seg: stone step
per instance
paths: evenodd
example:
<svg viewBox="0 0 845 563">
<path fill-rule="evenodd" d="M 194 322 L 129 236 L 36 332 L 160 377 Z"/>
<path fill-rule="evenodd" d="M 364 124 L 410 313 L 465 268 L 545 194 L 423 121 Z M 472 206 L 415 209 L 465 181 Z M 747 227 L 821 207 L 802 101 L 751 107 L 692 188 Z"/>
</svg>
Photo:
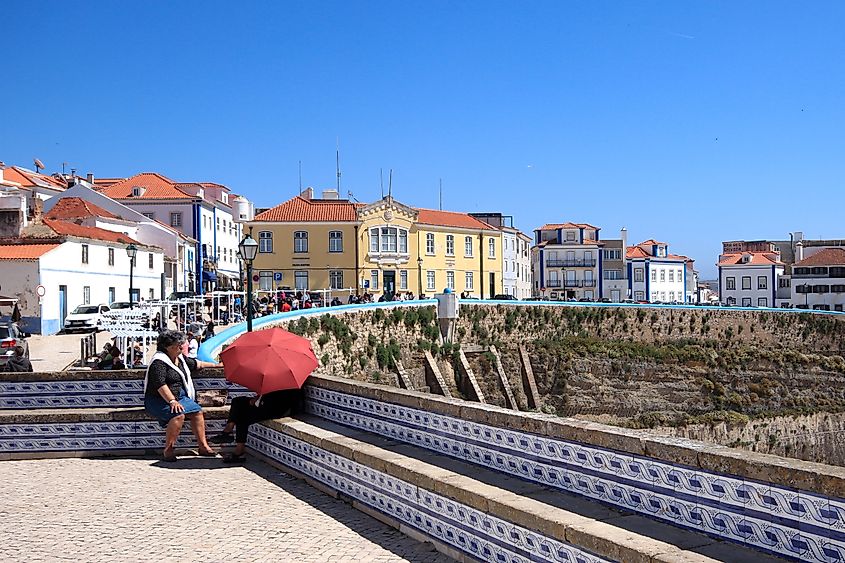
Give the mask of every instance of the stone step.
<svg viewBox="0 0 845 563">
<path fill-rule="evenodd" d="M 758 551 L 658 522 L 654 520 L 500 473 L 382 436 L 343 426 L 309 414 L 257 424 L 248 445 L 271 462 L 333 496 L 344 498 L 363 511 L 423 541 L 430 541 L 442 552 L 459 561 L 498 560 L 668 562 L 771 562 L 783 560 Z"/>
<path fill-rule="evenodd" d="M 75 409 L 66 408 L 62 409 L 30 409 L 0 410 L 0 460 L 51 458 L 56 457 L 89 457 L 107 455 L 134 455 L 150 453 L 159 453 L 164 443 L 164 429 L 141 408 L 87 408 Z M 203 407 L 207 431 L 210 435 L 219 432 L 225 424 L 229 407 Z M 197 446 L 190 428 L 190 424 L 187 420 L 176 447 L 187 448 Z"/>
</svg>

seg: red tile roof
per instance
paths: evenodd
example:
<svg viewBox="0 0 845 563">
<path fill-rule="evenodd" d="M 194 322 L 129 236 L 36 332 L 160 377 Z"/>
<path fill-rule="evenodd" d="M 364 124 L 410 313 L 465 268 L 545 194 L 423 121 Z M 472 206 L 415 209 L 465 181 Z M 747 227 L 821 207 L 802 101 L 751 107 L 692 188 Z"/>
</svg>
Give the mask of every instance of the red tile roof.
<svg viewBox="0 0 845 563">
<path fill-rule="evenodd" d="M 657 241 L 654 239 L 650 239 L 640 243 L 635 246 L 648 246 L 663 245 L 667 245 L 667 243 L 663 242 Z"/>
<path fill-rule="evenodd" d="M 59 244 L 21 244 L 19 245 L 0 245 L 0 260 L 32 260 L 36 259 L 59 246 Z"/>
<path fill-rule="evenodd" d="M 837 265 L 835 266 L 845 265 L 845 249 L 841 248 L 827 248 L 816 253 L 796 263 L 794 266 L 824 266 Z"/>
<path fill-rule="evenodd" d="M 126 178 L 119 177 L 121 178 L 94 178 L 94 185 L 99 188 L 100 187 L 106 187 L 112 185 L 121 181 L 125 180 Z"/>
<path fill-rule="evenodd" d="M 291 199 L 257 215 L 254 219 L 255 221 L 278 222 L 356 222 L 358 219 L 356 210 L 361 204 L 355 204 L 345 200 L 308 200 L 298 195 Z"/>
<path fill-rule="evenodd" d="M 744 255 L 751 255 L 750 261 L 743 264 L 757 266 L 762 265 L 768 266 L 777 265 L 784 265 L 779 259 L 777 254 L 768 252 L 739 252 L 735 253 L 726 253 L 721 255 L 717 266 L 742 265 L 742 260 Z"/>
<path fill-rule="evenodd" d="M 67 183 L 64 179 L 60 179 L 49 175 L 39 173 L 17 166 L 10 166 L 2 170 L 2 175 L 5 180 L 17 183 L 25 187 L 38 186 L 44 186 L 56 189 L 67 189 Z"/>
<path fill-rule="evenodd" d="M 191 199 L 195 197 L 179 189 L 178 183 L 158 173 L 142 173 L 99 189 L 100 192 L 113 199 Z M 135 186 L 145 188 L 142 196 L 132 196 L 132 190 Z"/>
<path fill-rule="evenodd" d="M 652 255 L 650 251 L 651 241 L 647 241 L 638 245 L 626 247 L 626 258 L 629 259 L 654 258 L 661 260 L 682 261 L 691 263 L 695 261 L 684 255 L 669 254 L 664 257 L 657 257 Z M 664 243 L 655 243 L 658 244 L 666 244 Z M 647 247 L 647 250 L 642 247 Z"/>
<path fill-rule="evenodd" d="M 497 230 L 492 226 L 466 213 L 425 209 L 417 208 L 418 214 L 418 223 L 428 225 L 470 229 L 493 230 Z"/>
<path fill-rule="evenodd" d="M 48 227 L 55 233 L 59 235 L 68 236 L 126 244 L 134 244 L 142 246 L 139 242 L 124 234 L 96 227 L 90 227 L 76 224 L 71 222 L 59 220 L 44 219 L 44 225 Z"/>
<path fill-rule="evenodd" d="M 121 219 L 118 216 L 92 203 L 86 201 L 78 197 L 66 197 L 58 200 L 49 212 L 44 217 L 48 219 L 55 219 L 64 220 L 94 217 L 100 217 L 112 219 Z"/>
<path fill-rule="evenodd" d="M 546 230 L 569 229 L 583 228 L 586 229 L 594 229 L 598 230 L 600 228 L 590 224 L 584 223 L 579 223 L 565 222 L 567 223 L 555 224 L 546 224 L 535 230 Z"/>
</svg>

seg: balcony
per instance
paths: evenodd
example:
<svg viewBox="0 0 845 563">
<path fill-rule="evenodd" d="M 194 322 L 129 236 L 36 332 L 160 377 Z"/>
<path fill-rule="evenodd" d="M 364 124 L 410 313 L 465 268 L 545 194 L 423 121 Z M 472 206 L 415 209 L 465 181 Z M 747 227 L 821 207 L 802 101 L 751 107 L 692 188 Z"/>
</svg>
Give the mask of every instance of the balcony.
<svg viewBox="0 0 845 563">
<path fill-rule="evenodd" d="M 578 288 L 582 287 L 587 288 L 596 287 L 596 280 L 576 280 L 568 279 L 564 281 L 564 286 L 568 288 Z"/>
<path fill-rule="evenodd" d="M 547 280 L 545 283 L 545 287 L 550 288 L 559 288 L 563 285 L 562 284 L 561 280 L 557 279 L 559 280 Z"/>
<path fill-rule="evenodd" d="M 574 259 L 570 260 L 548 259 L 546 262 L 547 267 L 596 267 L 596 259 Z"/>
</svg>

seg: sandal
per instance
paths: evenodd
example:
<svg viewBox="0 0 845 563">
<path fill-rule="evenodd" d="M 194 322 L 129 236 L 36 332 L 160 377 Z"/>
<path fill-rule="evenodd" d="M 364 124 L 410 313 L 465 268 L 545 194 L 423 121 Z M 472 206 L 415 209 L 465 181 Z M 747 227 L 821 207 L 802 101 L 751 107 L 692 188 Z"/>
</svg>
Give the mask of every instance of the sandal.
<svg viewBox="0 0 845 563">
<path fill-rule="evenodd" d="M 211 437 L 208 441 L 214 444 L 226 444 L 234 442 L 234 436 L 229 432 L 223 432 Z"/>
<path fill-rule="evenodd" d="M 232 453 L 223 458 L 223 463 L 243 463 L 247 460 L 245 454 L 239 455 Z"/>
<path fill-rule="evenodd" d="M 171 452 L 168 456 L 167 451 L 165 449 L 162 457 L 162 461 L 165 462 L 173 462 L 177 461 L 177 457 L 173 451 L 171 449 Z"/>
<path fill-rule="evenodd" d="M 218 452 L 214 450 L 208 450 L 204 451 L 202 450 L 198 450 L 198 455 L 202 457 L 216 457 L 218 454 Z"/>
</svg>

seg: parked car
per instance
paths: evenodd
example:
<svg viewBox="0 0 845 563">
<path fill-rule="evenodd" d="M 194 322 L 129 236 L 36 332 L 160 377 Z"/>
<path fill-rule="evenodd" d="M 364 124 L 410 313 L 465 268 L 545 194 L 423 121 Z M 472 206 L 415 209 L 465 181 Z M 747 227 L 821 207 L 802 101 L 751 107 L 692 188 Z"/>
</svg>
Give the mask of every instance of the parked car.
<svg viewBox="0 0 845 563">
<path fill-rule="evenodd" d="M 168 299 L 172 301 L 190 297 L 196 297 L 196 293 L 193 291 L 178 291 L 171 293 Z"/>
<path fill-rule="evenodd" d="M 90 331 L 98 331 L 102 324 L 102 314 L 109 311 L 109 306 L 103 304 L 98 305 L 81 305 L 77 307 L 66 317 L 65 322 L 64 331 L 69 333 L 77 330 Z"/>
<path fill-rule="evenodd" d="M 24 356 L 29 358 L 29 346 L 26 339 L 31 335 L 23 331 L 16 325 L 12 323 L 0 324 L 0 371 L 5 370 L 5 365 L 10 357 L 14 355 L 16 346 L 22 346 L 24 349 Z"/>
<path fill-rule="evenodd" d="M 492 300 L 516 300 L 518 299 L 514 296 L 507 294 L 498 294 L 493 296 Z"/>
<path fill-rule="evenodd" d="M 599 299 L 600 304 L 601 303 L 610 303 L 612 302 L 610 298 L 604 297 L 603 297 Z"/>
<path fill-rule="evenodd" d="M 117 301 L 109 304 L 109 309 L 112 310 L 131 309 L 131 304 L 127 301 Z"/>
</svg>

